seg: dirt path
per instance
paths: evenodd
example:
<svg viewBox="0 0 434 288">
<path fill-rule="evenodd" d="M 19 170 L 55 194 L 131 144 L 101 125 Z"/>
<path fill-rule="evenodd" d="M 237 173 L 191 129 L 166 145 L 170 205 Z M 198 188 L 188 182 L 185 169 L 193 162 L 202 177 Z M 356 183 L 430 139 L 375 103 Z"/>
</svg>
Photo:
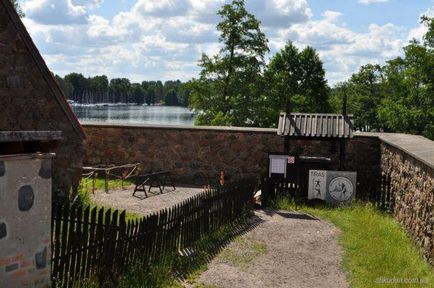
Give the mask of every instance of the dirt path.
<svg viewBox="0 0 434 288">
<path fill-rule="evenodd" d="M 291 288 L 316 287 L 331 287 L 336 288 L 349 286 L 346 277 L 346 273 L 340 266 L 342 250 L 338 244 L 339 229 L 321 220 L 306 215 L 293 212 L 280 211 L 267 213 L 260 211 L 255 214 L 262 221 L 257 227 L 229 244 L 208 266 L 208 270 L 198 277 L 192 287 L 246 288 L 268 287 L 272 288 L 279 287 Z"/>
</svg>

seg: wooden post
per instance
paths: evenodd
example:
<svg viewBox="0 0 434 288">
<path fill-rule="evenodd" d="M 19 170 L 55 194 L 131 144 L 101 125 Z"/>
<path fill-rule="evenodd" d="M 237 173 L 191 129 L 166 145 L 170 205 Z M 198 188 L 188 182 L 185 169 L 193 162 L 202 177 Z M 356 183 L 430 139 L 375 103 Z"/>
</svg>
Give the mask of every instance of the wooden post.
<svg viewBox="0 0 434 288">
<path fill-rule="evenodd" d="M 95 170 L 93 174 L 92 185 L 92 193 L 95 194 L 96 179 L 98 175 L 98 174 Z"/>
<path fill-rule="evenodd" d="M 346 146 L 346 142 L 345 138 L 342 138 L 340 141 L 340 158 L 339 162 L 340 166 L 339 165 L 339 170 L 345 170 L 345 162 Z M 343 97 L 342 112 L 344 119 L 347 115 L 347 96 L 345 87 L 343 87 L 344 96 Z"/>
<path fill-rule="evenodd" d="M 110 174 L 109 170 L 106 169 L 105 172 L 105 191 L 107 194 L 109 189 L 108 188 L 109 176 L 109 172 Z"/>
<path fill-rule="evenodd" d="M 289 154 L 290 138 L 289 132 L 288 130 L 288 135 L 285 135 L 284 138 L 284 144 L 283 151 L 284 153 Z M 286 104 L 286 111 L 285 109 L 287 119 L 290 121 L 291 119 L 291 96 L 288 96 L 288 98 Z M 284 128 L 285 130 L 285 127 Z"/>
<path fill-rule="evenodd" d="M 224 186 L 225 181 L 224 178 L 224 171 L 221 171 L 220 174 L 220 181 L 219 181 L 221 186 Z"/>
</svg>

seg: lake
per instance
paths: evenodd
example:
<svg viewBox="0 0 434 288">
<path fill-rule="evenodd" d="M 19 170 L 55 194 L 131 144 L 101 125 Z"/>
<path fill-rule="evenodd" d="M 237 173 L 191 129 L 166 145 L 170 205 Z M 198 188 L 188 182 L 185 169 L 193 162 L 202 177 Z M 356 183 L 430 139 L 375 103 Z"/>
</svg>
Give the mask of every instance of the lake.
<svg viewBox="0 0 434 288">
<path fill-rule="evenodd" d="M 90 121 L 114 123 L 153 124 L 178 125 L 194 125 L 194 114 L 189 109 L 184 107 L 133 105 L 73 105 L 72 107 L 80 121 Z"/>
</svg>

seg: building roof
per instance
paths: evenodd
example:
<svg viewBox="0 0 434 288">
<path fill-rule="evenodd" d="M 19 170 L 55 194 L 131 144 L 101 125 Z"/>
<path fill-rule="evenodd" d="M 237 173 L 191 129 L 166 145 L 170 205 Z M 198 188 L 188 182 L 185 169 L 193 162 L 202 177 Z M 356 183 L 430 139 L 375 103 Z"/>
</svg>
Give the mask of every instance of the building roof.
<svg viewBox="0 0 434 288">
<path fill-rule="evenodd" d="M 286 113 L 281 113 L 279 118 L 278 131 L 278 135 L 283 136 L 301 137 L 320 138 L 352 138 L 354 130 L 353 123 L 353 115 L 327 114 L 305 113 L 291 113 L 289 118 Z"/>
<path fill-rule="evenodd" d="M 76 132 L 82 139 L 86 138 L 84 131 L 79 122 L 75 114 L 70 106 L 59 85 L 50 71 L 28 32 L 21 20 L 14 7 L 10 0 L 1 0 L 1 4 L 5 7 L 6 11 L 10 17 L 11 21 L 20 37 L 25 44 L 30 54 L 48 85 L 57 102 L 67 117 Z"/>
</svg>

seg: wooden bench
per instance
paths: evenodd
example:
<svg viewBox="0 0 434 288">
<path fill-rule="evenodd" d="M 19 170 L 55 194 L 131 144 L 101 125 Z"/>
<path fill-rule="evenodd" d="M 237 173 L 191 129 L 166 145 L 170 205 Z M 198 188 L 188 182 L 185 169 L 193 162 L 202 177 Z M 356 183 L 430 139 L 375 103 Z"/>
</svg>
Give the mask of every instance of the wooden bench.
<svg viewBox="0 0 434 288">
<path fill-rule="evenodd" d="M 132 196 L 135 196 L 136 192 L 144 192 L 146 197 L 148 197 L 148 193 L 150 192 L 151 188 L 159 188 L 161 194 L 163 194 L 165 188 L 167 184 L 173 187 L 173 190 L 177 190 L 172 179 L 169 171 L 159 171 L 157 172 L 153 172 L 145 174 L 137 175 L 135 181 L 135 188 Z M 146 192 L 146 185 L 150 186 Z"/>
</svg>

